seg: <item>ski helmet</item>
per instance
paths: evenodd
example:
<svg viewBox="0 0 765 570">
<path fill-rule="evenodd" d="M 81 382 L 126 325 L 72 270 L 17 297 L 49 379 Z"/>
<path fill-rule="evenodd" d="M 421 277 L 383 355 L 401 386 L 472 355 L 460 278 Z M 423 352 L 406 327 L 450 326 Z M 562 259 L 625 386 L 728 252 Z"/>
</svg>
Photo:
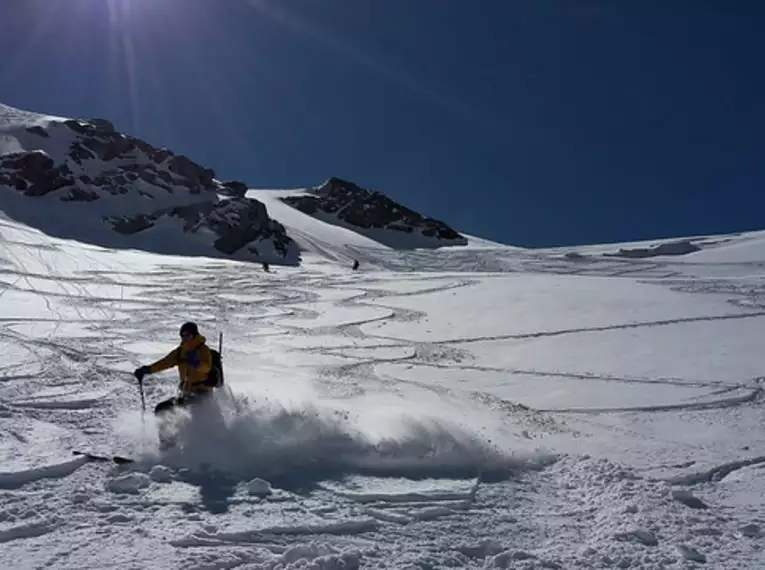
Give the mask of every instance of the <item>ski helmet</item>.
<svg viewBox="0 0 765 570">
<path fill-rule="evenodd" d="M 192 322 L 186 322 L 181 326 L 180 330 L 180 334 L 182 337 L 184 333 L 189 333 L 194 337 L 198 335 L 199 333 L 196 323 Z"/>
</svg>

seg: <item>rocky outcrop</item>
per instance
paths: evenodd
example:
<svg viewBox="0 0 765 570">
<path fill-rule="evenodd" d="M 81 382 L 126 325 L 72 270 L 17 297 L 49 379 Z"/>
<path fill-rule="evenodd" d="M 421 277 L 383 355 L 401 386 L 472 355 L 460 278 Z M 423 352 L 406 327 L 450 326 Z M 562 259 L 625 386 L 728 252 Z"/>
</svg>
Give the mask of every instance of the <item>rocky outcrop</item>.
<svg viewBox="0 0 765 570">
<path fill-rule="evenodd" d="M 104 195 L 127 194 L 130 186 L 140 180 L 153 187 L 172 194 L 176 187 L 183 187 L 195 195 L 244 195 L 247 185 L 234 181 L 223 183 L 216 180 L 214 171 L 198 164 L 187 157 L 164 148 L 157 148 L 144 141 L 117 132 L 111 123 L 102 119 L 86 120 L 67 120 L 60 123 L 52 122 L 46 129 L 38 125 L 26 128 L 26 132 L 40 138 L 63 138 L 60 129 L 65 128 L 73 133 L 65 156 L 56 161 L 43 150 L 34 149 L 0 157 L 0 184 L 10 186 L 26 195 L 39 197 L 53 191 L 69 187 L 69 192 L 60 193 L 60 200 L 71 200 L 73 196 L 88 196 L 88 199 L 97 199 Z M 153 197 L 152 188 L 142 188 L 144 197 Z"/>
<path fill-rule="evenodd" d="M 223 188 L 220 191 L 222 194 L 233 197 L 244 197 L 248 189 L 247 185 L 241 182 L 237 181 L 225 181 L 221 183 Z"/>
<path fill-rule="evenodd" d="M 296 245 L 288 235 L 284 226 L 269 217 L 265 205 L 256 200 L 247 198 L 234 198 L 213 203 L 205 202 L 161 210 L 148 215 L 141 214 L 132 216 L 113 216 L 106 218 L 114 230 L 124 235 L 135 234 L 150 228 L 159 220 L 165 217 L 183 220 L 183 232 L 196 233 L 203 229 L 211 230 L 218 238 L 212 244 L 220 252 L 229 255 L 245 250 L 257 258 L 270 258 L 274 255 L 285 259 L 297 257 Z"/>
<path fill-rule="evenodd" d="M 132 216 L 115 216 L 107 217 L 106 221 L 110 223 L 115 231 L 124 235 L 131 235 L 152 227 L 161 215 L 157 214 L 148 215 L 141 214 Z"/>
<path fill-rule="evenodd" d="M 269 218 L 265 205 L 255 199 L 241 198 L 222 201 L 210 212 L 205 222 L 219 237 L 214 244 L 217 249 L 225 253 L 231 254 L 246 246 L 256 255 L 260 253 L 256 244 L 258 240 L 268 238 L 277 252 L 286 257 L 293 244 L 283 225 Z"/>
<path fill-rule="evenodd" d="M 639 258 L 646 258 L 658 256 L 672 256 L 685 255 L 702 250 L 699 246 L 687 240 L 681 241 L 664 243 L 648 248 L 619 249 L 618 253 L 607 253 L 603 255 L 614 257 Z"/>
<path fill-rule="evenodd" d="M 305 194 L 281 198 L 284 202 L 307 214 L 314 216 L 328 215 L 335 217 L 344 224 L 363 230 L 380 229 L 409 234 L 416 234 L 452 245 L 466 243 L 466 238 L 443 222 L 422 215 L 392 200 L 384 194 L 362 188 L 355 184 L 338 178 L 331 178 L 322 185 Z"/>
<path fill-rule="evenodd" d="M 214 170 L 201 166 L 182 154 L 176 154 L 165 148 L 157 148 L 139 139 L 121 134 L 115 131 L 112 124 L 102 118 L 89 121 L 67 121 L 63 124 L 81 136 L 70 146 L 70 159 L 81 165 L 88 160 L 98 160 L 108 163 L 115 163 L 114 167 L 105 172 L 98 182 L 109 189 L 123 185 L 123 180 L 134 181 L 138 178 L 172 192 L 171 185 L 180 185 L 185 187 L 195 194 L 206 192 L 214 193 L 226 188 L 216 180 Z"/>
<path fill-rule="evenodd" d="M 38 197 L 67 186 L 75 184 L 72 173 L 66 165 L 56 165 L 51 157 L 42 151 L 32 151 L 4 155 L 0 157 L 0 185 L 6 185 L 12 187 L 28 196 Z"/>
<path fill-rule="evenodd" d="M 156 147 L 140 139 L 119 133 L 110 122 L 102 119 L 82 120 L 51 120 L 5 128 L 1 134 L 14 138 L 13 153 L 0 154 L 0 192 L 15 192 L 32 198 L 65 203 L 90 203 L 83 216 L 100 216 L 115 233 L 129 238 L 150 230 L 162 219 L 181 220 L 182 233 L 195 236 L 195 241 L 209 239 L 220 253 L 262 262 L 295 264 L 299 257 L 296 247 L 283 226 L 269 217 L 265 205 L 255 199 L 246 199 L 247 185 L 238 181 L 219 181 L 212 170 L 168 149 Z M 67 237 L 78 236 L 76 228 L 69 228 Z M 90 239 L 92 233 L 86 236 L 83 229 L 83 239 Z"/>
</svg>

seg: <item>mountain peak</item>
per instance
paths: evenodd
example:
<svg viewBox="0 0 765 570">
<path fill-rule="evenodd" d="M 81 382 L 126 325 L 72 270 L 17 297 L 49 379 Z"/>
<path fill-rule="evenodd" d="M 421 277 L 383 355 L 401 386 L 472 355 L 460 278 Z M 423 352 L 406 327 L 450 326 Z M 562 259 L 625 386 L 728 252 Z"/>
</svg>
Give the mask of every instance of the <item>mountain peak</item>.
<svg viewBox="0 0 765 570">
<path fill-rule="evenodd" d="M 366 189 L 352 182 L 336 177 L 331 177 L 322 184 L 300 195 L 283 197 L 283 201 L 304 213 L 358 232 L 395 249 L 434 248 L 457 245 L 467 245 L 467 239 L 445 223 L 423 215 L 393 200 L 381 192 Z"/>
</svg>

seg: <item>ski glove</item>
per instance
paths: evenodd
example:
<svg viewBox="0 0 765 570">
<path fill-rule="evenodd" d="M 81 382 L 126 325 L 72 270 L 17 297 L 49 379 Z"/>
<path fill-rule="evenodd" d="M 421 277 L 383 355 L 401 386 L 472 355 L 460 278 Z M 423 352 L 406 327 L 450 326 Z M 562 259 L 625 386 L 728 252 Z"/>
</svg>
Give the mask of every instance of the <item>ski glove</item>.
<svg viewBox="0 0 765 570">
<path fill-rule="evenodd" d="M 151 370 L 149 366 L 141 366 L 134 371 L 134 375 L 138 380 L 140 383 L 143 379 L 143 377 L 151 372 Z"/>
</svg>

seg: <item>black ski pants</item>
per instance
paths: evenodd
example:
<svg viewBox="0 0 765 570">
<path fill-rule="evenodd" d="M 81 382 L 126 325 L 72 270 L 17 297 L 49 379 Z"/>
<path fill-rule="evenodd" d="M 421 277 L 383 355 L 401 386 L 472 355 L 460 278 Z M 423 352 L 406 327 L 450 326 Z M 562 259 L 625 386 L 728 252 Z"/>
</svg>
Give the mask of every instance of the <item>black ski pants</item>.
<svg viewBox="0 0 765 570">
<path fill-rule="evenodd" d="M 204 401 L 212 394 L 212 390 L 207 392 L 201 392 L 196 394 L 173 397 L 163 401 L 157 404 L 154 409 L 154 414 L 160 416 L 173 411 L 177 408 L 183 408 L 195 405 Z"/>
<path fill-rule="evenodd" d="M 162 417 L 171 413 L 178 408 L 188 408 L 199 404 L 207 400 L 212 393 L 212 391 L 190 395 L 186 395 L 170 398 L 159 403 L 155 406 L 154 413 L 159 421 L 158 424 L 160 450 L 166 450 L 174 446 L 176 437 L 171 424 L 167 419 Z"/>
</svg>

